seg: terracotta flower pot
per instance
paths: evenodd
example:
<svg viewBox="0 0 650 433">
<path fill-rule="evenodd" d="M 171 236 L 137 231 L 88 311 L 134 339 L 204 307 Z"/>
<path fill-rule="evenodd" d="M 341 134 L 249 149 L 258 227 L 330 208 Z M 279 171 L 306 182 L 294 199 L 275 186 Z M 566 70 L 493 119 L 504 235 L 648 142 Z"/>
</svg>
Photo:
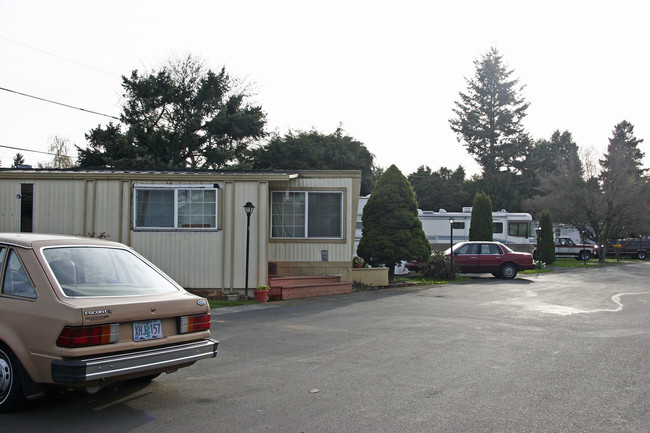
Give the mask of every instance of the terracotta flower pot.
<svg viewBox="0 0 650 433">
<path fill-rule="evenodd" d="M 268 290 L 254 290 L 254 297 L 256 301 L 262 303 L 266 303 L 268 299 Z"/>
</svg>

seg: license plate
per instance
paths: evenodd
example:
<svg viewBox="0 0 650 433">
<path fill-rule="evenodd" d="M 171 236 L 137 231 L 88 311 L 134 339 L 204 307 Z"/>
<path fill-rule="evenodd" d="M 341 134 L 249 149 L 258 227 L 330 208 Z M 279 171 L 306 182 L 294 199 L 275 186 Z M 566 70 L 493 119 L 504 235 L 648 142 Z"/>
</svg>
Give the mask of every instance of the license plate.
<svg viewBox="0 0 650 433">
<path fill-rule="evenodd" d="M 162 338 L 162 329 L 160 320 L 152 320 L 148 321 L 133 322 L 133 335 L 134 341 L 142 341 L 147 340 L 158 339 Z"/>
</svg>

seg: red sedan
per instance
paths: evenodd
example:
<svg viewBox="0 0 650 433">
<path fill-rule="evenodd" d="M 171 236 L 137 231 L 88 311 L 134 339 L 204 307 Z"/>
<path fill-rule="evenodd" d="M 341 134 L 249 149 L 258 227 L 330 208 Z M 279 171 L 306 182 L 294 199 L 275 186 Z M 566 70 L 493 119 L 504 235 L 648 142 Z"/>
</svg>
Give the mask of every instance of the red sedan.
<svg viewBox="0 0 650 433">
<path fill-rule="evenodd" d="M 462 273 L 491 273 L 496 277 L 500 277 L 506 279 L 511 279 L 515 277 L 519 270 L 531 270 L 535 268 L 532 254 L 516 252 L 500 242 L 476 241 L 470 242 L 464 242 L 454 245 L 453 250 L 453 258 L 454 266 Z M 445 251 L 445 256 L 450 256 L 450 251 L 449 249 Z"/>
</svg>

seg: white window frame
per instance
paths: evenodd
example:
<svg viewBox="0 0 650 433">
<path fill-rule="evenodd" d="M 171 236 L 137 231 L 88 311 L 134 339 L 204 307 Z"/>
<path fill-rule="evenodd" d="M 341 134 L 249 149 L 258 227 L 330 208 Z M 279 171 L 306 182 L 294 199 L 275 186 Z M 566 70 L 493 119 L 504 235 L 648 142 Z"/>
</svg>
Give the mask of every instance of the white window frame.
<svg viewBox="0 0 650 433">
<path fill-rule="evenodd" d="M 344 206 L 344 190 L 287 190 L 285 191 L 271 191 L 271 222 L 270 233 L 271 239 L 279 240 L 283 239 L 294 240 L 340 240 L 344 239 L 344 215 L 345 211 Z M 300 237 L 294 236 L 273 236 L 273 230 L 274 211 L 273 206 L 273 196 L 276 194 L 284 194 L 285 192 L 305 194 L 304 207 L 304 236 Z M 318 193 L 338 194 L 340 199 L 339 198 L 340 219 L 339 221 L 340 235 L 332 237 L 313 236 L 309 237 L 309 194 L 320 194 Z"/>
<path fill-rule="evenodd" d="M 137 231 L 217 231 L 219 226 L 219 186 L 216 184 L 133 184 L 133 191 L 132 220 L 132 228 Z M 205 191 L 210 190 L 215 191 L 215 208 L 214 212 L 215 218 L 215 227 L 180 227 L 178 219 L 178 194 L 179 190 L 200 190 Z M 172 190 L 174 195 L 173 223 L 173 227 L 138 226 L 137 222 L 138 192 L 147 190 Z"/>
</svg>

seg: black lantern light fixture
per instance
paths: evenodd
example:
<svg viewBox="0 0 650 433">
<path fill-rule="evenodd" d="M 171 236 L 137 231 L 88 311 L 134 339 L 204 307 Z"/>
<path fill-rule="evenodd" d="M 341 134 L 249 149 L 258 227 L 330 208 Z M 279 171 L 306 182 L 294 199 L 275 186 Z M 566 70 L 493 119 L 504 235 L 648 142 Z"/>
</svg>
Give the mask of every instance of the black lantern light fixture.
<svg viewBox="0 0 650 433">
<path fill-rule="evenodd" d="M 246 246 L 246 255 L 245 278 L 245 299 L 248 299 L 248 288 L 249 266 L 249 253 L 250 231 L 250 218 L 255 206 L 249 201 L 244 205 L 244 209 L 247 217 L 247 223 Z"/>
</svg>

